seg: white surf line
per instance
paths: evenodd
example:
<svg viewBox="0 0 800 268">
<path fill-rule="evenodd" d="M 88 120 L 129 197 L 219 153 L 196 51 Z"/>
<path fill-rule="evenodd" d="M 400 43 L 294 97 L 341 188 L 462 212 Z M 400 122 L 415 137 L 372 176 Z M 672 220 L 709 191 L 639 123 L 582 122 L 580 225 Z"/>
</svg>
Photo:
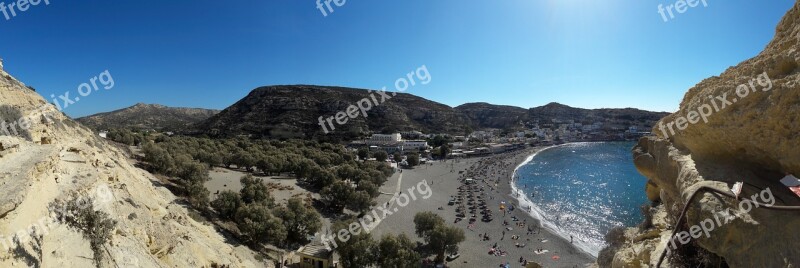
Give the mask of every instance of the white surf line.
<svg viewBox="0 0 800 268">
<path fill-rule="evenodd" d="M 522 208 L 523 204 L 530 206 L 531 210 L 530 212 L 522 210 L 540 221 L 540 225 L 545 229 L 549 231 L 553 234 L 560 237 L 565 241 L 570 241 L 568 232 L 562 229 L 552 222 L 546 219 L 544 211 L 537 205 L 528 198 L 527 193 L 516 196 L 513 196 L 514 193 L 519 193 L 521 189 L 517 188 L 515 179 L 518 171 L 521 167 L 528 164 L 537 156 L 544 151 L 564 146 L 585 143 L 583 142 L 579 142 L 575 143 L 568 143 L 546 147 L 536 152 L 529 156 L 515 168 L 512 174 L 512 178 L 510 183 L 512 190 L 510 197 L 516 198 L 518 203 Z M 577 249 L 596 258 L 599 252 L 594 249 L 589 245 L 581 241 L 576 240 L 573 244 Z"/>
</svg>

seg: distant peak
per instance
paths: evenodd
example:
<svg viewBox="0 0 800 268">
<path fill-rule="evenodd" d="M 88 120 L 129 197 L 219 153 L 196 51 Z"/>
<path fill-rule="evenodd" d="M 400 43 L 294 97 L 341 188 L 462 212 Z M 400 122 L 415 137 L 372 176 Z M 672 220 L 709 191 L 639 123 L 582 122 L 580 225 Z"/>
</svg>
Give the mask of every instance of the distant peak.
<svg viewBox="0 0 800 268">
<path fill-rule="evenodd" d="M 131 107 L 132 108 L 151 108 L 149 107 L 156 108 L 160 108 L 167 107 L 162 105 L 156 104 L 150 104 L 142 103 L 138 103 Z"/>
<path fill-rule="evenodd" d="M 571 108 L 570 106 L 566 105 L 556 102 L 552 102 L 542 107 L 551 108 Z"/>
</svg>

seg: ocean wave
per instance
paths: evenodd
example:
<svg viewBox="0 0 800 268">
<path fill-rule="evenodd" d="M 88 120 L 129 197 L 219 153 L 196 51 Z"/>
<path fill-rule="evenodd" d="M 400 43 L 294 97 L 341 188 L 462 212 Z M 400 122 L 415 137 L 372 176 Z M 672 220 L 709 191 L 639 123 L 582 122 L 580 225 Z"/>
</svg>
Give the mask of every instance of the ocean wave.
<svg viewBox="0 0 800 268">
<path fill-rule="evenodd" d="M 529 156 L 513 170 L 511 187 L 512 191 L 511 197 L 517 200 L 521 210 L 525 211 L 540 222 L 543 228 L 570 242 L 570 236 L 574 237 L 573 245 L 580 250 L 596 257 L 605 245 L 603 238 L 606 231 L 607 225 L 619 225 L 635 213 L 628 213 L 631 208 L 621 207 L 614 203 L 603 204 L 601 196 L 592 195 L 591 191 L 581 189 L 594 184 L 583 181 L 567 181 L 565 185 L 561 185 L 563 192 L 581 193 L 582 198 L 574 197 L 571 202 L 545 202 L 546 206 L 534 203 L 526 192 L 520 188 L 521 180 L 528 176 L 519 173 L 520 168 L 528 165 L 544 152 L 564 146 L 570 146 L 583 147 L 592 143 L 572 143 L 547 147 Z M 552 196 L 553 192 L 547 192 L 547 186 L 538 185 L 525 190 L 534 192 L 537 196 L 548 194 Z M 618 177 L 616 173 L 610 171 L 602 173 L 584 175 L 593 180 L 611 176 Z M 600 153 L 600 160 L 607 159 L 618 153 Z M 597 183 L 598 188 L 607 188 L 608 182 Z M 535 170 L 533 174 L 538 177 L 543 175 L 540 170 Z M 554 179 L 565 179 L 561 174 L 554 174 Z M 551 159 L 541 159 L 547 162 L 555 162 Z M 613 195 L 611 199 L 622 197 Z M 568 196 L 559 196 L 564 199 Z M 571 147 L 568 152 L 572 154 Z M 592 166 L 593 170 L 598 166 Z"/>
</svg>

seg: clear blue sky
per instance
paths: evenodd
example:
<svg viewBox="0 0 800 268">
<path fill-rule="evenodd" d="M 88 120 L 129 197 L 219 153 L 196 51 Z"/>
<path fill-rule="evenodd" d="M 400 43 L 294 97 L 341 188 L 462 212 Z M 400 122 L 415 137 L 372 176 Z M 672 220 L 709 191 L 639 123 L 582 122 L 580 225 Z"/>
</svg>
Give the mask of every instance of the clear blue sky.
<svg viewBox="0 0 800 268">
<path fill-rule="evenodd" d="M 325 18 L 312 0 L 210 1 L 206 0 L 117 0 L 50 0 L 50 6 L 37 5 L 7 21 L 0 15 L 0 54 L 9 72 L 47 97 L 70 91 L 74 98 L 77 86 L 108 68 L 116 82 L 113 90 L 96 92 L 64 110 L 73 117 L 126 107 L 139 102 L 191 107 L 224 109 L 258 86 L 282 84 L 312 84 L 370 88 L 388 86 L 414 68 L 426 64 L 433 78 L 431 84 L 406 91 L 450 106 L 479 101 L 530 108 L 554 101 L 583 108 L 628 107 L 674 112 L 686 91 L 706 77 L 716 75 L 761 51 L 773 36 L 776 24 L 794 2 L 789 0 L 758 1 L 732 0 L 708 0 L 708 7 L 697 6 L 665 23 L 658 11 L 658 4 L 669 5 L 673 0 L 526 0 L 495 1 L 417 0 L 395 1 L 349 0 Z"/>
</svg>

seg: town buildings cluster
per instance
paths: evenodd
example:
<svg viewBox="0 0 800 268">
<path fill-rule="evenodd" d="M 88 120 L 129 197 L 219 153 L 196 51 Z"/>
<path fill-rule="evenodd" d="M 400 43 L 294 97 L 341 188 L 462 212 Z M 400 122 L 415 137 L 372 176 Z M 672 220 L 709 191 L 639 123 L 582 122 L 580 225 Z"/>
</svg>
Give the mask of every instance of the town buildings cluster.
<svg viewBox="0 0 800 268">
<path fill-rule="evenodd" d="M 350 147 L 355 148 L 368 148 L 372 151 L 385 151 L 390 154 L 415 152 L 428 156 L 433 148 L 431 141 L 438 136 L 445 138 L 450 149 L 450 156 L 457 157 L 464 157 L 500 153 L 523 147 L 527 145 L 540 145 L 544 146 L 572 142 L 605 141 L 617 141 L 636 140 L 651 133 L 643 130 L 648 130 L 652 127 L 644 124 L 638 125 L 628 125 L 598 122 L 576 122 L 572 120 L 563 120 L 553 119 L 545 122 L 532 122 L 526 127 L 511 131 L 498 129 L 485 129 L 472 132 L 468 135 L 461 136 L 446 134 L 427 134 L 417 131 L 410 131 L 387 134 L 374 134 L 366 139 L 351 142 Z"/>
</svg>

